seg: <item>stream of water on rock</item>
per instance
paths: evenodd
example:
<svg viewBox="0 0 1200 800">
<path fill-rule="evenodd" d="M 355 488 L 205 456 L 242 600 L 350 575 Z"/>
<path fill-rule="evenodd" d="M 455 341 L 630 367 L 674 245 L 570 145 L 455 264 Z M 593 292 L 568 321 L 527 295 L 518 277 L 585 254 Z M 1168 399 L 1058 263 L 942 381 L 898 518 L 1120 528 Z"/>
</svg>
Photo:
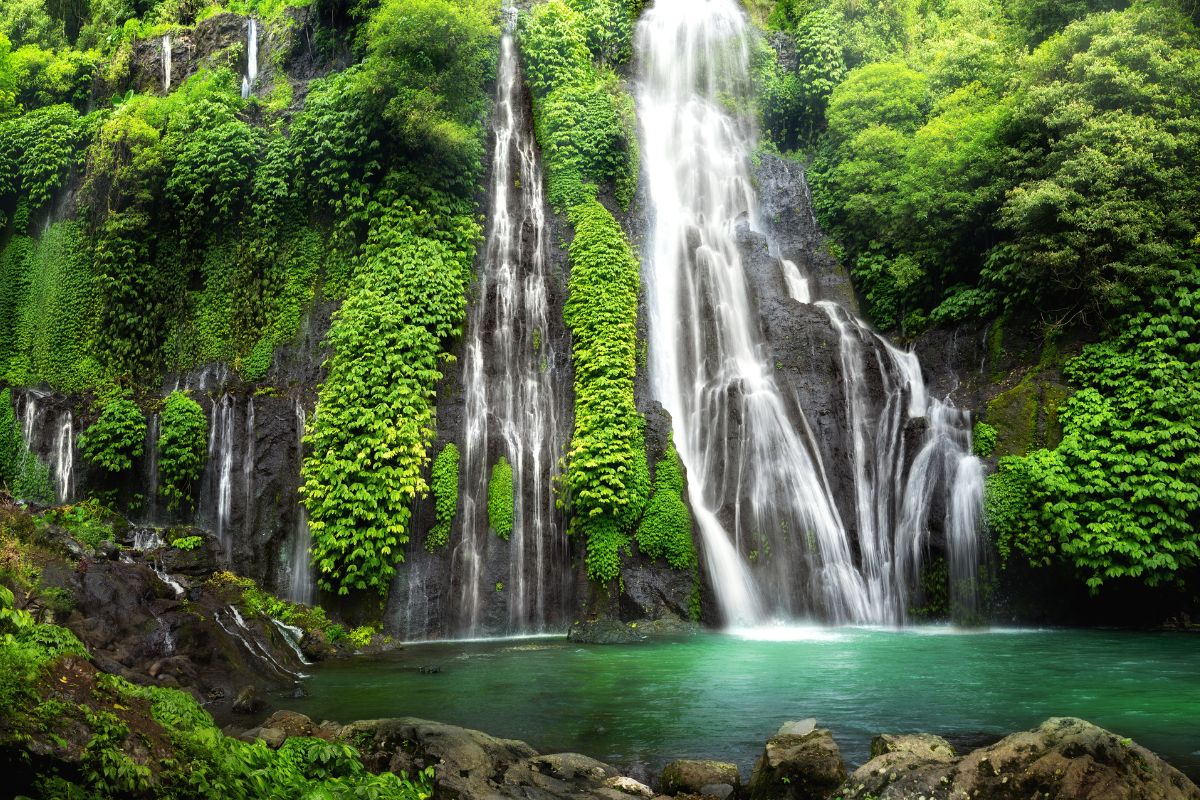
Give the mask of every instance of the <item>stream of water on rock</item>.
<svg viewBox="0 0 1200 800">
<path fill-rule="evenodd" d="M 461 476 L 460 521 L 454 548 L 460 631 L 470 636 L 483 630 L 485 598 L 503 591 L 507 605 L 507 632 L 537 631 L 563 622 L 563 588 L 570 575 L 567 546 L 552 490 L 565 440 L 560 384 L 551 350 L 548 240 L 540 163 L 525 108 L 517 53 L 510 26 L 502 38 L 493 133 L 494 140 L 487 242 L 468 324 L 464 373 L 465 408 Z M 513 492 L 512 529 L 506 546 L 490 529 L 487 507 L 491 471 L 501 458 L 511 466 Z M 493 586 L 484 575 L 490 552 L 507 548 L 507 573 Z"/>
<path fill-rule="evenodd" d="M 643 262 L 650 324 L 650 368 L 655 395 L 672 415 L 676 446 L 688 471 L 690 500 L 702 540 L 705 564 L 727 623 L 752 623 L 775 617 L 805 617 L 837 622 L 901 624 L 928 546 L 934 509 L 949 509 L 942 521 L 958 614 L 972 611 L 981 469 L 970 450 L 969 416 L 928 397 L 916 356 L 894 348 L 839 304 L 820 302 L 842 343 L 839 354 L 847 421 L 844 448 L 854 482 L 853 518 L 844 519 L 831 487 L 826 464 L 802 407 L 779 388 L 770 347 L 762 332 L 737 239 L 737 226 L 758 216 L 750 162 L 756 143 L 753 120 L 730 109 L 752 109 L 750 69 L 752 34 L 742 9 L 734 0 L 658 0 L 644 15 L 637 32 L 638 100 L 645 181 L 648 188 L 650 232 Z M 809 282 L 794 263 L 778 258 L 780 275 L 797 303 L 809 303 Z M 910 421 L 927 420 L 915 457 L 904 446 Z"/>
</svg>

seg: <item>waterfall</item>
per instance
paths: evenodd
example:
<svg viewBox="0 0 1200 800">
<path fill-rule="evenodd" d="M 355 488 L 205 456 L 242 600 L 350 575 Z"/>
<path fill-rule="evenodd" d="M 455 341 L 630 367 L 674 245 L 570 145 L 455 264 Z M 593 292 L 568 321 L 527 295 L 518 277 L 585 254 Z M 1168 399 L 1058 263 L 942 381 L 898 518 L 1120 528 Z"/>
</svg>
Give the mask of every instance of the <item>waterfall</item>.
<svg viewBox="0 0 1200 800">
<path fill-rule="evenodd" d="M 163 89 L 164 93 L 169 92 L 171 86 L 172 56 L 171 40 L 169 35 L 163 35 L 161 41 L 161 52 L 163 75 Z"/>
<path fill-rule="evenodd" d="M 314 597 L 314 586 L 309 554 L 311 543 L 311 532 L 308 524 L 306 507 L 299 497 L 297 501 L 295 529 L 293 535 L 289 565 L 288 588 L 288 597 L 292 602 L 312 605 Z M 297 464 L 303 465 L 304 453 L 304 439 L 306 428 L 306 414 L 301 397 L 297 394 L 294 408 L 297 427 L 296 445 L 297 449 Z"/>
<path fill-rule="evenodd" d="M 51 463 L 51 467 L 57 502 L 68 503 L 75 493 L 74 478 L 75 442 L 72 411 L 66 410 L 55 437 Z"/>
<path fill-rule="evenodd" d="M 232 515 L 234 442 L 234 412 L 232 395 L 225 393 L 213 401 L 210 414 L 208 452 L 207 461 L 211 468 L 205 474 L 213 476 L 208 480 L 209 491 L 204 494 L 211 499 L 211 519 L 226 562 L 232 557 L 232 545 L 230 531 Z"/>
<path fill-rule="evenodd" d="M 485 575 L 489 550 L 502 544 L 489 533 L 485 501 L 491 468 L 503 456 L 512 467 L 514 493 L 513 528 L 507 546 L 507 573 L 503 577 L 509 632 L 540 630 L 561 615 L 555 604 L 563 594 L 554 584 L 570 571 L 559 516 L 551 491 L 565 439 L 558 405 L 560 393 L 549 324 L 551 291 L 541 170 L 523 97 L 518 58 L 510 28 L 502 38 L 496 105 L 492 126 L 494 139 L 490 223 L 474 305 L 470 313 L 464 370 L 465 396 L 461 493 L 461 539 L 454 548 L 462 628 L 473 633 L 480 628 L 486 596 L 496 595 Z"/>
<path fill-rule="evenodd" d="M 151 416 L 147 429 L 147 435 L 144 447 L 146 470 L 146 494 L 144 520 L 146 524 L 151 525 L 156 524 L 159 511 L 158 502 L 159 468 L 158 442 L 160 431 L 160 415 L 156 412 Z"/>
<path fill-rule="evenodd" d="M 813 436 L 803 408 L 780 388 L 738 247 L 737 224 L 759 217 L 749 164 L 755 145 L 754 125 L 739 109 L 749 109 L 751 32 L 735 0 L 658 0 L 638 24 L 637 45 L 640 79 L 637 95 L 644 167 L 651 209 L 644 269 L 650 334 L 649 362 L 653 392 L 672 415 L 676 447 L 688 471 L 690 498 L 701 537 L 706 565 L 725 619 L 733 624 L 758 622 L 775 615 L 814 615 L 836 622 L 901 623 L 928 540 L 928 525 L 935 500 L 949 493 L 946 524 L 952 569 L 965 570 L 978 516 L 978 461 L 971 456 L 967 415 L 928 397 L 916 357 L 893 347 L 838 305 L 819 303 L 840 343 L 837 364 L 845 397 L 846 452 L 853 482 L 853 518 L 844 519 L 831 488 L 821 447 Z M 810 285 L 795 263 L 776 257 L 789 296 L 800 304 L 812 301 Z M 905 434 L 911 420 L 928 418 L 921 451 L 906 469 Z M 882 409 L 871 400 L 883 396 Z"/>
<path fill-rule="evenodd" d="M 248 99 L 254 87 L 258 73 L 258 58 L 257 25 L 256 20 L 252 17 L 248 19 L 247 42 L 247 68 L 242 81 L 241 95 L 243 99 Z"/>
</svg>

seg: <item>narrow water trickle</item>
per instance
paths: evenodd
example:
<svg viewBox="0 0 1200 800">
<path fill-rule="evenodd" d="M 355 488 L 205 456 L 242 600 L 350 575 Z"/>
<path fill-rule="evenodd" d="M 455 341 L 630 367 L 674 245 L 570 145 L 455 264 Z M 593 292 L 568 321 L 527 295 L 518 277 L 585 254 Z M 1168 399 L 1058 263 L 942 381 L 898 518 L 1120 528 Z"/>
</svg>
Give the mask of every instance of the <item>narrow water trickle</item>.
<svg viewBox="0 0 1200 800">
<path fill-rule="evenodd" d="M 206 475 L 207 490 L 203 492 L 204 501 L 207 505 L 207 513 L 203 515 L 210 520 L 222 550 L 222 557 L 228 562 L 232 555 L 231 527 L 233 508 L 233 469 L 235 443 L 234 428 L 234 403 L 232 395 L 225 393 L 218 398 L 214 398 L 210 414 L 208 451 Z"/>
<path fill-rule="evenodd" d="M 470 312 L 464 369 L 465 397 L 460 514 L 461 536 L 454 549 L 461 627 L 467 633 L 479 632 L 483 625 L 487 593 L 498 594 L 488 570 L 489 554 L 502 545 L 489 530 L 486 501 L 491 470 L 502 456 L 511 464 L 513 480 L 513 528 L 507 544 L 507 570 L 498 582 L 507 604 L 506 632 L 540 631 L 563 616 L 561 583 L 570 572 L 561 521 L 551 490 L 565 438 L 549 317 L 551 287 L 541 171 L 521 84 L 519 62 L 510 24 L 502 39 L 496 103 L 492 126 L 494 140 L 489 229 L 474 303 Z"/>
<path fill-rule="evenodd" d="M 311 545 L 311 533 L 308 523 L 306 507 L 298 495 L 297 502 L 295 528 L 293 534 L 289 563 L 288 598 L 292 602 L 312 605 L 314 598 L 314 589 L 313 576 L 309 553 Z M 304 457 L 304 439 L 306 427 L 306 414 L 301 397 L 297 394 L 294 407 L 297 429 L 296 445 L 297 449 L 297 464 L 302 466 Z"/>
<path fill-rule="evenodd" d="M 242 99 L 248 99 L 254 88 L 258 73 L 258 36 L 256 20 L 252 17 L 248 20 L 247 37 L 247 68 L 242 80 L 241 95 Z"/>
<path fill-rule="evenodd" d="M 169 35 L 163 35 L 161 41 L 161 53 L 163 76 L 163 89 L 164 93 L 169 92 L 171 85 L 172 73 L 172 47 L 171 40 Z"/>
<path fill-rule="evenodd" d="M 70 502 L 75 493 L 75 443 L 73 413 L 68 409 L 64 414 L 56 432 L 51 467 L 57 502 L 62 503 Z"/>
<path fill-rule="evenodd" d="M 706 565 L 727 624 L 757 623 L 776 616 L 870 623 L 902 623 L 917 569 L 926 554 L 932 499 L 938 491 L 946 494 L 952 569 L 963 571 L 976 535 L 977 485 L 966 415 L 928 397 L 915 355 L 896 349 L 835 303 L 818 303 L 841 342 L 838 364 L 844 395 L 848 442 L 823 457 L 800 404 L 781 390 L 739 250 L 737 226 L 759 218 L 750 162 L 756 144 L 753 120 L 732 110 L 749 108 L 752 35 L 741 7 L 733 0 L 659 0 L 644 14 L 637 33 L 641 143 L 650 204 L 650 232 L 644 262 L 650 334 L 650 370 L 654 394 L 672 414 L 676 446 L 688 470 L 690 498 L 701 535 Z M 854 518 L 844 518 L 830 485 L 830 453 L 849 453 Z M 810 283 L 794 262 L 776 258 L 784 285 L 794 301 L 812 301 Z M 903 436 L 909 420 L 929 417 L 922 449 L 908 470 Z M 882 393 L 867 391 L 882 382 Z"/>
</svg>

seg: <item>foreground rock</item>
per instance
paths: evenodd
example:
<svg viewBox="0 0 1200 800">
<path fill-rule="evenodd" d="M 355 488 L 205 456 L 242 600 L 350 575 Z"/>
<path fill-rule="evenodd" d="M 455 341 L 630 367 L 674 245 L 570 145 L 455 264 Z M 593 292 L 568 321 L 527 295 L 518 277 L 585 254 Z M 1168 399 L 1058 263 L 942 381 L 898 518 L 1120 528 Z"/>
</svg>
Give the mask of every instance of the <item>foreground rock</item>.
<svg viewBox="0 0 1200 800">
<path fill-rule="evenodd" d="M 763 754 L 756 763 L 749 785 L 750 797 L 754 800 L 773 800 L 777 798 L 791 800 L 822 800 L 832 794 L 847 778 L 839 749 L 828 729 L 816 729 L 814 719 L 801 722 L 786 722 L 777 734 L 768 741 Z"/>
<path fill-rule="evenodd" d="M 664 768 L 661 781 L 662 791 L 668 794 L 694 794 L 704 796 L 726 797 L 736 792 L 741 782 L 739 770 L 735 764 L 708 760 L 678 760 L 670 763 Z"/>
<path fill-rule="evenodd" d="M 939 800 L 970 798 L 974 800 L 1015 800 L 1019 798 L 1054 798 L 1058 800 L 1200 800 L 1200 791 L 1188 778 L 1147 749 L 1078 718 L 1052 718 L 1034 730 L 1013 734 L 995 744 L 958 758 L 946 741 L 927 735 L 877 737 L 872 747 L 873 758 L 853 773 L 842 789 L 845 798 L 875 798 L 882 800 L 923 797 Z"/>
</svg>

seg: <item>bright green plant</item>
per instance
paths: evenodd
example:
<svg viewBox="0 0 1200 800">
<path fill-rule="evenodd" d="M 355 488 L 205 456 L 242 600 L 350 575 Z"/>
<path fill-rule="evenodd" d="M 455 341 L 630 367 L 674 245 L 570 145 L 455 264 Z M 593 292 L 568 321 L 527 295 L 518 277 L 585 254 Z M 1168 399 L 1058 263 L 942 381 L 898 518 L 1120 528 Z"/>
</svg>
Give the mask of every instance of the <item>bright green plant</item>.
<svg viewBox="0 0 1200 800">
<path fill-rule="evenodd" d="M 693 528 L 691 516 L 682 496 L 685 487 L 680 462 L 672 442 L 663 457 L 656 465 L 653 492 L 637 532 L 639 550 L 652 559 L 664 558 L 673 569 L 691 569 L 696 567 L 696 555 L 693 539 Z"/>
<path fill-rule="evenodd" d="M 448 443 L 439 453 L 434 461 L 430 483 L 435 503 L 435 524 L 426 534 L 425 547 L 431 552 L 448 544 L 453 521 L 457 512 L 459 484 L 459 452 L 455 443 Z"/>
<path fill-rule="evenodd" d="M 974 454 L 982 458 L 987 458 L 991 456 L 995 449 L 997 437 L 997 431 L 995 427 L 982 421 L 977 421 L 974 426 L 972 440 Z"/>
<path fill-rule="evenodd" d="M 166 398 L 161 414 L 159 438 L 157 444 L 159 456 L 160 491 L 168 501 L 168 508 L 175 509 L 191 506 L 193 486 L 202 473 L 207 456 L 208 421 L 201 407 L 184 392 L 175 391 Z"/>
<path fill-rule="evenodd" d="M 171 546 L 183 551 L 194 551 L 203 545 L 204 541 L 204 537 L 197 535 L 177 537 L 171 542 Z"/>
<path fill-rule="evenodd" d="M 116 397 L 103 404 L 99 417 L 81 436 L 79 442 L 81 455 L 90 462 L 110 472 L 119 472 L 129 469 L 142 452 L 147 428 L 146 421 L 141 410 L 133 400 L 123 397 Z"/>
<path fill-rule="evenodd" d="M 514 492 L 512 468 L 506 458 L 502 457 L 493 467 L 488 485 L 488 516 L 490 528 L 501 538 L 508 540 L 513 529 L 514 517 Z"/>
</svg>

